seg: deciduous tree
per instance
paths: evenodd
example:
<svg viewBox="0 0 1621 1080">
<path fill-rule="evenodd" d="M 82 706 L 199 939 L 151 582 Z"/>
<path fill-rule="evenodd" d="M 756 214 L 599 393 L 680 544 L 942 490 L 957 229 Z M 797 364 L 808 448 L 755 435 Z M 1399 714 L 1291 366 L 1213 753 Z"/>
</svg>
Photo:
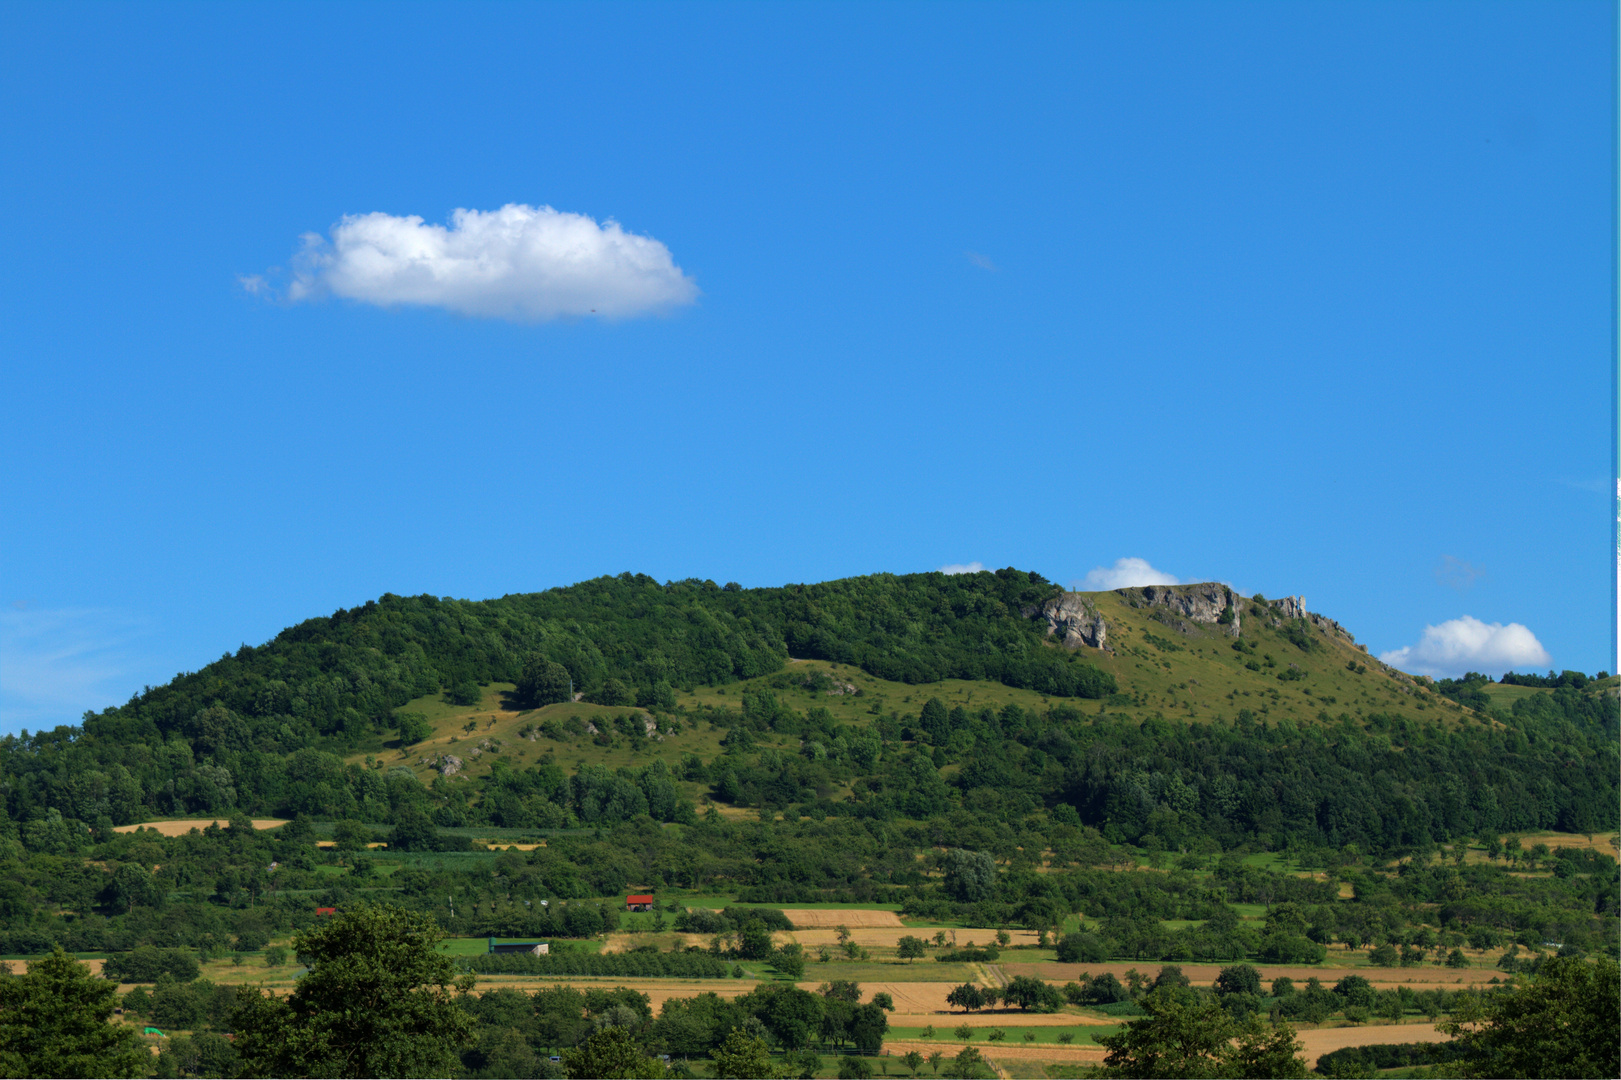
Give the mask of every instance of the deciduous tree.
<svg viewBox="0 0 1621 1080">
<path fill-rule="evenodd" d="M 93 977 L 88 968 L 57 947 L 48 957 L 30 963 L 25 976 L 0 978 L 0 1072 L 7 1076 L 48 1077 L 130 1077 L 146 1075 L 149 1056 L 131 1027 L 108 1022 L 118 1004 L 116 983 Z"/>
<path fill-rule="evenodd" d="M 458 1067 L 457 1050 L 469 1040 L 473 1024 L 458 999 L 472 988 L 473 976 L 457 974 L 450 959 L 435 950 L 443 934 L 430 916 L 381 905 L 361 905 L 342 909 L 322 926 L 294 937 L 295 952 L 309 958 L 310 968 L 287 999 L 268 996 L 258 987 L 243 987 L 232 1015 L 245 1076 L 401 1077 L 448 1075 Z"/>
</svg>

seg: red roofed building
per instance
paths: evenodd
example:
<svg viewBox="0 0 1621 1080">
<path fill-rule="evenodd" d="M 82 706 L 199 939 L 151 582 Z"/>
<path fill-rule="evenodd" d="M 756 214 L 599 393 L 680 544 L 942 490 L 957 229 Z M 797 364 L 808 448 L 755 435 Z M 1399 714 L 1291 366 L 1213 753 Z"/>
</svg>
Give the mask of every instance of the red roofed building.
<svg viewBox="0 0 1621 1080">
<path fill-rule="evenodd" d="M 650 894 L 627 895 L 626 902 L 627 911 L 652 911 L 654 902 L 654 896 Z"/>
<path fill-rule="evenodd" d="M 335 907 L 317 907 L 314 913 L 318 916 L 330 916 L 334 915 L 336 911 Z"/>
</svg>

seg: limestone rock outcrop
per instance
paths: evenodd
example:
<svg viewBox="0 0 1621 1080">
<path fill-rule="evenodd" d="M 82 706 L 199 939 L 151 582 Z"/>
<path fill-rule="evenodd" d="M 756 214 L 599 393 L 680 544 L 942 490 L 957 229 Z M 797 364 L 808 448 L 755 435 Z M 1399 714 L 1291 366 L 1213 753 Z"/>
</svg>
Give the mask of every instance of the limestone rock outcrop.
<svg viewBox="0 0 1621 1080">
<path fill-rule="evenodd" d="M 1225 633 L 1237 637 L 1241 631 L 1241 605 L 1236 594 L 1222 584 L 1212 582 L 1170 586 L 1145 586 L 1116 590 L 1117 594 L 1141 607 L 1162 607 L 1195 623 L 1218 624 L 1230 604 L 1233 608 L 1232 621 L 1224 626 Z"/>
<path fill-rule="evenodd" d="M 1029 618 L 1042 617 L 1048 622 L 1047 636 L 1057 635 L 1066 647 L 1074 649 L 1084 645 L 1099 649 L 1107 649 L 1107 623 L 1090 600 L 1082 593 L 1064 592 L 1040 606 L 1023 612 Z"/>
</svg>

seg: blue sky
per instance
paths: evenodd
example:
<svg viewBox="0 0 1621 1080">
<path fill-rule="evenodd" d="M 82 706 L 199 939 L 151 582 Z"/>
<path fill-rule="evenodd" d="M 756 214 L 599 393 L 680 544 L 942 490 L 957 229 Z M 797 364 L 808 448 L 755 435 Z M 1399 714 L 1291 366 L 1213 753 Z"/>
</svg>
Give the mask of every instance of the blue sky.
<svg viewBox="0 0 1621 1080">
<path fill-rule="evenodd" d="M 1305 599 L 1411 669 L 1611 667 L 1614 6 L 1596 3 L 1525 4 L 83 5 L 0 4 L 0 197 L 10 212 L 0 273 L 0 633 L 0 729 L 68 722 L 298 621 L 389 592 L 487 598 L 623 571 L 764 585 L 980 563 L 1096 585 L 1160 574 Z"/>
</svg>

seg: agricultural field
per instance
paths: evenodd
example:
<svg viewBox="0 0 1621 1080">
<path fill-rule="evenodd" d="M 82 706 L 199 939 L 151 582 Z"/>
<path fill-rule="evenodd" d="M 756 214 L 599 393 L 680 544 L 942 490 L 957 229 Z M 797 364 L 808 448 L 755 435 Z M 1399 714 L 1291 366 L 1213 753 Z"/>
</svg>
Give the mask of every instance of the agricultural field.
<svg viewBox="0 0 1621 1080">
<path fill-rule="evenodd" d="M 113 827 L 115 833 L 133 833 L 143 829 L 151 829 L 164 836 L 178 836 L 183 835 L 195 829 L 200 831 L 211 826 L 227 827 L 230 819 L 222 817 L 213 818 L 192 818 L 161 820 Z M 267 818 L 256 818 L 251 820 L 255 830 L 273 829 L 287 823 L 287 819 Z"/>
</svg>

